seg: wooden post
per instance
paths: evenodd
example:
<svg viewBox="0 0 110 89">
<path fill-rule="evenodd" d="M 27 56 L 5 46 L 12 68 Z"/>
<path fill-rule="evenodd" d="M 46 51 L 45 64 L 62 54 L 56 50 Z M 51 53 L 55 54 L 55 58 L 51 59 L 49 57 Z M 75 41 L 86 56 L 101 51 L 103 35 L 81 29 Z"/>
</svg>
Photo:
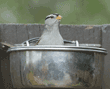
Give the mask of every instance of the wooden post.
<svg viewBox="0 0 110 89">
<path fill-rule="evenodd" d="M 110 87 L 110 65 L 109 67 L 110 61 L 110 25 L 79 25 L 61 25 L 60 28 L 60 32 L 63 38 L 67 40 L 78 40 L 80 44 L 81 43 L 96 44 L 101 44 L 103 48 L 107 49 L 108 53 L 105 57 L 104 62 L 104 72 L 103 85 L 102 83 L 103 89 L 109 89 Z M 0 42 L 8 43 L 12 45 L 17 44 L 19 44 L 26 40 L 27 40 L 34 37 L 40 37 L 43 31 L 44 27 L 44 25 L 38 24 L 0 24 Z M 1 67 L 3 73 L 4 71 L 6 72 L 1 74 L 5 76 L 6 77 L 3 77 L 2 82 L 4 82 L 4 78 L 7 83 L 7 84 L 5 83 L 5 88 L 7 89 L 6 87 L 9 86 L 8 83 L 12 86 L 10 83 L 11 80 L 8 78 L 9 74 L 9 61 L 8 57 L 3 58 L 3 51 L 1 45 L 0 46 L 1 49 L 0 54 L 1 55 L 0 59 L 2 63 Z M 6 69 L 5 67 L 7 67 L 7 71 Z M 5 63 L 6 61 L 6 65 Z"/>
</svg>

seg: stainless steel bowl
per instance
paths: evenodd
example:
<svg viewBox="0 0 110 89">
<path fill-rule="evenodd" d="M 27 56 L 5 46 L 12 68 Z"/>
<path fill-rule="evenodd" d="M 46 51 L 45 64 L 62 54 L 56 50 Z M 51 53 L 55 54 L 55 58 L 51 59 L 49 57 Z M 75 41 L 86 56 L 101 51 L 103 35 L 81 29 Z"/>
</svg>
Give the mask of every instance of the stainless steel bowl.
<svg viewBox="0 0 110 89">
<path fill-rule="evenodd" d="M 108 53 L 107 52 L 106 49 L 102 48 L 93 47 L 75 46 L 49 45 L 38 45 L 36 46 L 23 46 L 13 47 L 8 50 L 8 51 L 10 54 L 10 68 L 11 76 L 13 83 L 14 88 L 33 88 L 44 87 L 44 88 L 48 87 L 48 88 L 52 87 L 67 88 L 72 87 L 70 88 L 80 87 L 78 88 L 86 87 L 91 88 L 89 87 L 101 88 L 103 71 L 104 59 L 104 55 Z"/>
</svg>

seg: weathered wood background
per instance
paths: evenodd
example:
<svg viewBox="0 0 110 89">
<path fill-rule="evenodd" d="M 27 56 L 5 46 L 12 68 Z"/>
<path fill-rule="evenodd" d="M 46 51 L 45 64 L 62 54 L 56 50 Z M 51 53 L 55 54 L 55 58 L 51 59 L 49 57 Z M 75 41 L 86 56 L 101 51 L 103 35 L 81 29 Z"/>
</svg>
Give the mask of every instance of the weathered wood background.
<svg viewBox="0 0 110 89">
<path fill-rule="evenodd" d="M 63 38 L 67 40 L 78 40 L 80 44 L 81 43 L 84 43 L 101 44 L 103 48 L 107 49 L 108 53 L 109 54 L 105 56 L 104 63 L 104 69 L 103 82 L 102 89 L 110 89 L 110 57 L 110 25 L 78 25 L 61 25 L 60 28 L 60 32 Z M 13 45 L 16 44 L 22 43 L 24 41 L 34 37 L 40 37 L 43 31 L 44 27 L 44 25 L 42 24 L 0 24 L 0 42 L 5 42 Z M 0 49 L 0 53 L 1 67 L 1 79 L 0 79 L 2 83 L 1 85 L 6 89 L 11 89 L 12 87 L 11 79 L 10 75 L 9 60 L 7 54 L 6 55 L 4 50 Z"/>
</svg>

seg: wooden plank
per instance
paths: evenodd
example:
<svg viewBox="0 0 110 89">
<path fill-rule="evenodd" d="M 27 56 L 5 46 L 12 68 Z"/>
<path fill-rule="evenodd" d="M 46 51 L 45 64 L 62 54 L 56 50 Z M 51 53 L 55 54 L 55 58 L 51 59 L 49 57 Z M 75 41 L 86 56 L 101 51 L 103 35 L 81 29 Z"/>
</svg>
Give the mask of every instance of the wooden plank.
<svg viewBox="0 0 110 89">
<path fill-rule="evenodd" d="M 82 25 L 83 26 L 78 25 L 80 26 L 76 25 L 77 26 L 71 25 L 61 25 L 60 27 L 60 31 L 63 38 L 67 40 L 78 40 L 80 44 L 81 43 L 86 43 L 90 44 L 88 43 L 95 44 L 101 44 L 101 27 L 99 26 L 90 26 Z"/>
<path fill-rule="evenodd" d="M 83 44 L 84 43 L 89 43 L 90 37 L 89 39 L 90 34 L 89 31 L 90 33 L 89 29 L 84 29 L 84 34 L 83 32 L 84 38 Z M 85 28 L 86 28 L 86 27 L 85 26 Z"/>
<path fill-rule="evenodd" d="M 77 30 L 76 34 L 73 34 L 77 36 L 75 37 L 78 39 L 75 39 L 79 41 L 79 43 L 83 43 L 84 39 L 84 35 L 82 34 L 84 34 L 84 30 L 85 26 L 75 26 L 76 32 Z"/>
<path fill-rule="evenodd" d="M 101 27 L 103 26 L 94 26 L 93 29 L 93 42 L 99 44 L 103 43 L 102 42 L 101 40 L 102 40 Z"/>
<path fill-rule="evenodd" d="M 101 44 L 101 27 L 99 26 L 86 26 L 86 28 L 84 30 L 84 43 L 98 44 Z"/>
<path fill-rule="evenodd" d="M 1 31 L 3 27 L 3 24 L 0 24 L 0 43 L 2 40 L 1 34 L 2 35 Z"/>
<path fill-rule="evenodd" d="M 108 53 L 105 57 L 104 62 L 104 69 L 103 82 L 103 86 L 102 84 L 103 89 L 109 89 L 110 87 L 110 25 L 103 25 L 102 28 L 102 47 L 106 49 L 107 49 Z"/>
<path fill-rule="evenodd" d="M 0 85 L 2 88 L 3 89 L 12 89 L 13 86 L 12 85 L 11 77 L 10 72 L 10 59 L 9 61 L 8 56 L 9 54 L 5 52 L 7 51 L 1 50 L 0 50 L 0 54 L 1 68 L 1 77 L 0 75 L 1 79 L 0 78 L 1 82 L 1 85 Z"/>
<path fill-rule="evenodd" d="M 17 42 L 15 43 L 20 44 L 25 41 L 29 39 L 28 31 L 27 30 L 26 25 L 22 24 L 18 24 L 17 27 L 17 33 L 16 31 L 17 37 Z"/>
<path fill-rule="evenodd" d="M 32 38 L 36 37 L 40 37 L 40 33 L 39 24 L 27 24 L 28 36 L 29 34 L 29 39 Z"/>
<path fill-rule="evenodd" d="M 0 24 L 0 41 L 1 43 L 4 35 L 3 34 L 3 25 L 5 24 Z"/>
<path fill-rule="evenodd" d="M 61 36 L 62 34 L 63 39 L 70 40 L 74 40 L 74 37 L 70 36 L 73 35 L 73 30 L 70 34 L 70 30 L 71 30 L 69 25 L 60 25 L 60 29 L 59 29 Z"/>
<path fill-rule="evenodd" d="M 101 43 L 101 39 L 100 26 L 88 26 L 84 25 L 86 26 L 82 26 L 78 25 L 80 26 L 68 25 L 61 25 L 60 28 L 60 32 L 63 38 L 67 40 L 78 40 L 80 44 L 81 43 L 92 43 L 97 44 L 95 43 L 99 44 Z M 44 29 L 44 26 L 46 25 L 40 24 L 36 25 L 34 24 L 29 24 L 25 25 L 21 24 L 18 24 L 15 28 L 17 28 L 17 30 L 18 31 L 14 32 L 15 34 L 12 33 L 12 35 L 10 34 L 12 39 L 15 39 L 16 42 L 13 43 L 21 43 L 26 40 L 34 37 L 40 37 Z M 10 38 L 8 37 L 7 37 L 4 35 L 1 36 L 2 40 L 6 39 L 6 41 Z M 4 30 L 2 24 L 1 26 L 1 30 L 2 28 L 1 32 L 5 34 L 8 32 L 4 31 L 2 30 Z M 7 25 L 7 28 L 12 28 L 12 27 L 8 27 Z M 18 35 L 16 36 L 12 36 L 14 35 Z M 5 27 L 6 29 L 6 26 Z M 14 28 L 12 29 L 13 30 Z"/>
<path fill-rule="evenodd" d="M 67 40 L 72 40 L 70 41 L 75 40 L 73 41 L 78 40 L 80 43 L 84 40 L 83 35 L 83 30 L 84 26 L 81 27 L 81 26 L 67 25 L 61 25 L 60 27 L 60 31 L 63 38 Z"/>
<path fill-rule="evenodd" d="M 74 31 L 71 31 L 71 35 L 72 33 L 73 35 L 71 40 L 74 41 L 72 40 L 76 41 L 77 39 L 75 34 L 77 34 L 77 28 L 76 30 L 74 25 L 69 28 L 73 30 Z M 67 39 L 70 40 L 70 38 Z M 70 31 L 69 32 L 70 34 Z"/>
<path fill-rule="evenodd" d="M 16 42 L 16 38 L 17 40 L 16 35 L 16 25 L 14 24 L 2 24 L 0 25 L 1 37 L 1 41 L 4 42 L 14 45 L 13 44 L 17 43 Z"/>
</svg>

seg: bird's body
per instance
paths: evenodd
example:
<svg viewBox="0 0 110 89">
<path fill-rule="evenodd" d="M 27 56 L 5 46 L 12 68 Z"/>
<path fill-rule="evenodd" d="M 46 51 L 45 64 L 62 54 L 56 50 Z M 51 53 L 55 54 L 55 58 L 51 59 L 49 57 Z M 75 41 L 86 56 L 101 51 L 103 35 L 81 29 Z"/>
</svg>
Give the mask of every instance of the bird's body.
<svg viewBox="0 0 110 89">
<path fill-rule="evenodd" d="M 45 20 L 45 28 L 43 33 L 41 37 L 40 36 L 40 40 L 38 44 L 39 45 L 63 45 L 64 44 L 62 36 L 60 35 L 59 28 L 61 17 L 59 14 L 50 14 L 52 15 L 48 15 Z"/>
</svg>

